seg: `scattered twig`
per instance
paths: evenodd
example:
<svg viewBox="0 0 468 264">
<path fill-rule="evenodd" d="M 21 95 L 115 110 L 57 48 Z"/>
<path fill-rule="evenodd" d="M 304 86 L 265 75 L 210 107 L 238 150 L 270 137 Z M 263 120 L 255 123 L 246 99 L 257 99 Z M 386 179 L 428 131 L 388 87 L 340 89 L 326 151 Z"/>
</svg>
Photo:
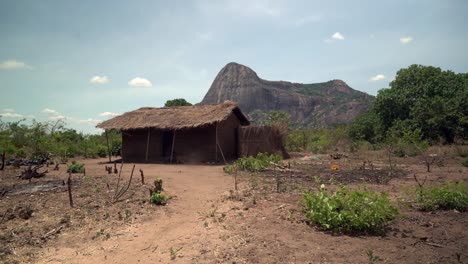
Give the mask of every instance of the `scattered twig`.
<svg viewBox="0 0 468 264">
<path fill-rule="evenodd" d="M 46 239 L 53 235 L 54 235 L 60 232 L 65 226 L 66 225 L 62 225 L 58 227 L 53 229 L 42 236 L 41 238 L 45 240 Z"/>
<path fill-rule="evenodd" d="M 427 242 L 425 244 L 436 247 L 442 248 L 445 247 L 439 244 Z"/>
</svg>

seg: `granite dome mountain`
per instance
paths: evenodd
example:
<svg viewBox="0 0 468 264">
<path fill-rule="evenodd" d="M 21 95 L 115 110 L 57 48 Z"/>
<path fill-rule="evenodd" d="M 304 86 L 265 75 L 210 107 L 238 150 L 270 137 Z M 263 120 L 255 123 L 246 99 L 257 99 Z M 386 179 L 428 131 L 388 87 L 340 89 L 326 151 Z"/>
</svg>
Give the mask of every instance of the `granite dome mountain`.
<svg viewBox="0 0 468 264">
<path fill-rule="evenodd" d="M 207 93 L 200 104 L 215 104 L 230 100 L 237 102 L 243 111 L 248 114 L 258 110 L 265 112 L 275 110 L 285 111 L 290 114 L 292 124 L 311 127 L 327 127 L 336 124 L 348 123 L 368 109 L 374 97 L 365 93 L 353 89 L 341 80 L 333 80 L 321 83 L 306 84 L 283 81 L 270 81 L 261 79 L 251 68 L 237 63 L 232 62 L 223 67 L 216 77 Z"/>
</svg>

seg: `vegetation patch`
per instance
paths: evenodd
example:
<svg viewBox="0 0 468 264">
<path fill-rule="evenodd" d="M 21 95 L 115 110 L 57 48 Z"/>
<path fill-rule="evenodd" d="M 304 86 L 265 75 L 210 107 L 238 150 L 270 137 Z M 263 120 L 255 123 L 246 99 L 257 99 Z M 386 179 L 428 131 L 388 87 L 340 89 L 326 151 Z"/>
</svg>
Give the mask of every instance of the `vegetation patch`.
<svg viewBox="0 0 468 264">
<path fill-rule="evenodd" d="M 69 165 L 67 169 L 67 172 L 70 173 L 84 173 L 85 171 L 84 164 L 76 162 L 77 161 L 72 161 L 72 164 Z"/>
<path fill-rule="evenodd" d="M 157 205 L 165 205 L 167 202 L 167 197 L 163 194 L 159 192 L 153 192 L 150 198 L 150 202 Z"/>
<path fill-rule="evenodd" d="M 437 186 L 420 186 L 416 192 L 416 202 L 419 209 L 424 211 L 445 210 L 451 210 L 455 209 L 459 211 L 466 211 L 468 208 L 468 186 L 462 181 L 456 182 L 447 181 L 443 185 Z"/>
<path fill-rule="evenodd" d="M 282 157 L 276 154 L 258 153 L 256 157 L 251 156 L 239 158 L 234 164 L 224 167 L 225 172 L 230 174 L 234 172 L 237 167 L 240 170 L 252 172 L 257 172 L 264 171 L 265 169 L 273 164 L 279 163 L 282 159 Z"/>
<path fill-rule="evenodd" d="M 386 225 L 389 221 L 394 219 L 398 213 L 398 209 L 391 203 L 385 193 L 378 193 L 364 189 L 362 190 L 351 190 L 344 186 L 340 187 L 338 191 L 332 193 L 328 191 L 322 183 L 318 192 L 305 192 L 303 195 L 304 213 L 307 218 L 324 230 L 329 230 L 340 233 L 383 233 Z"/>
</svg>

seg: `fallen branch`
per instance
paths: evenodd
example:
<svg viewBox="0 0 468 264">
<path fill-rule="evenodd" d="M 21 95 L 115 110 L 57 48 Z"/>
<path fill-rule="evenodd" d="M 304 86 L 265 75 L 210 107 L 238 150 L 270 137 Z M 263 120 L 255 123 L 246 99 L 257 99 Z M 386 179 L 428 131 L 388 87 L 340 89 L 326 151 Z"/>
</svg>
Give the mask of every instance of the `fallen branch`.
<svg viewBox="0 0 468 264">
<path fill-rule="evenodd" d="M 445 247 L 439 244 L 427 242 L 426 244 L 425 242 L 425 244 L 436 247 L 442 248 Z"/>
<path fill-rule="evenodd" d="M 58 227 L 53 229 L 42 236 L 41 238 L 45 240 L 46 239 L 58 233 L 64 228 L 65 228 L 65 225 L 62 225 Z"/>
</svg>

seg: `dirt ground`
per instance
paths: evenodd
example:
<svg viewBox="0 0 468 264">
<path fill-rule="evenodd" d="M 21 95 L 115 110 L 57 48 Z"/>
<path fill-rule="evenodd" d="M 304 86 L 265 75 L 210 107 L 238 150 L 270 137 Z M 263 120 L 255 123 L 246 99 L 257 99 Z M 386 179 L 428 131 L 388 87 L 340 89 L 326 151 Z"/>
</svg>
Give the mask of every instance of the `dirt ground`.
<svg viewBox="0 0 468 264">
<path fill-rule="evenodd" d="M 421 179 L 427 176 L 427 184 L 453 180 L 468 180 L 468 168 L 461 166 L 462 159 L 454 155 L 446 155 L 443 167 L 434 166 L 428 174 L 419 157 L 395 159 L 399 172 L 389 176 L 385 155 L 379 152 L 369 152 L 364 156 L 351 156 L 335 160 L 327 155 L 313 155 L 303 160 L 303 153 L 286 162 L 292 169 L 265 172 L 257 174 L 242 173 L 238 176 L 239 190 L 234 191 L 234 177 L 223 172 L 222 166 L 188 165 L 136 164 L 134 177 L 129 189 L 121 201 L 111 203 L 116 190 L 117 175 L 107 175 L 101 160 L 85 160 L 86 175 L 74 175 L 72 182 L 75 207 L 69 208 L 67 189 L 59 186 L 55 191 L 13 195 L 6 194 L 0 198 L 0 242 L 6 246 L 0 253 L 0 262 L 11 263 L 31 262 L 36 263 L 371 263 L 368 256 L 373 256 L 379 263 L 468 263 L 468 220 L 466 212 L 449 211 L 421 212 L 412 207 L 407 198 L 407 192 L 416 185 L 413 175 Z M 321 231 L 308 223 L 301 213 L 301 194 L 303 190 L 315 188 L 318 179 L 331 188 L 343 182 L 354 188 L 365 183 L 370 189 L 388 192 L 391 199 L 399 206 L 400 216 L 388 226 L 387 234 L 380 236 L 360 236 L 338 235 Z M 157 177 L 163 179 L 165 192 L 172 197 L 166 206 L 156 206 L 148 203 L 150 183 Z M 8 170 L 1 175 L 0 189 L 26 183 L 13 177 L 15 172 Z M 65 167 L 33 182 L 67 178 Z M 122 182 L 127 184 L 132 165 L 125 164 Z M 146 185 L 140 183 L 139 168 L 144 170 Z M 362 166 L 363 160 L 372 160 L 372 166 Z M 337 171 L 329 170 L 333 163 L 341 168 Z M 275 175 L 281 180 L 278 186 Z"/>
</svg>

